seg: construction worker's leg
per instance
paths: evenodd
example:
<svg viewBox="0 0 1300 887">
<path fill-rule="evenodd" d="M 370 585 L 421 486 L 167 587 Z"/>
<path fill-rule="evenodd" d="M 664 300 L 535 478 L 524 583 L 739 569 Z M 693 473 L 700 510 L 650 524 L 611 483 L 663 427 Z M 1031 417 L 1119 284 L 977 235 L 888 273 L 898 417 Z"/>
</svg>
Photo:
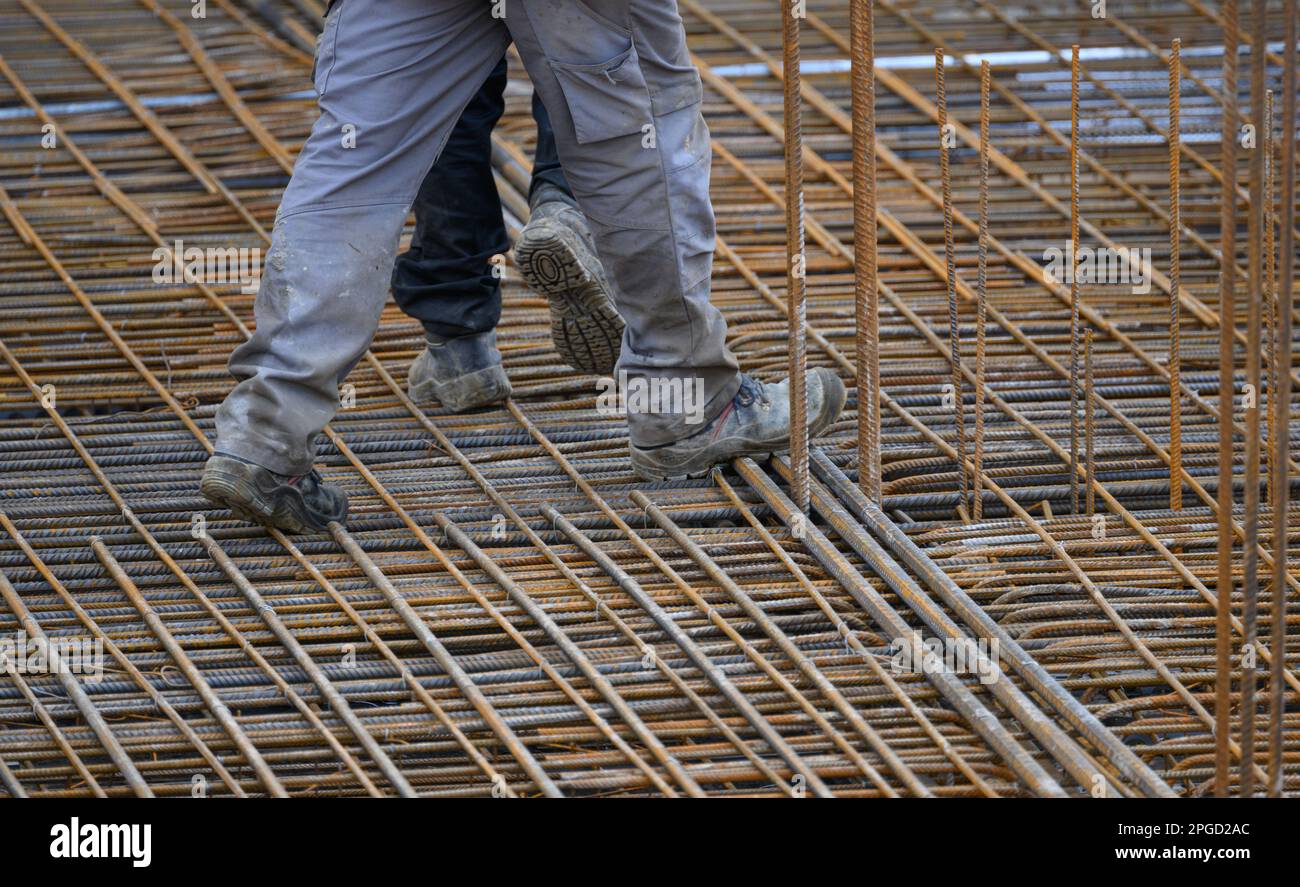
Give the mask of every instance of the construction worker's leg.
<svg viewBox="0 0 1300 887">
<path fill-rule="evenodd" d="M 562 360 L 577 371 L 604 376 L 614 371 L 625 328 L 612 299 L 612 286 L 599 258 L 593 232 L 578 206 L 560 162 L 554 130 L 541 95 L 535 88 L 532 103 L 537 135 L 529 198 L 530 217 L 515 243 L 515 260 L 521 276 L 531 289 L 547 298 L 550 311 L 553 344 Z"/>
<path fill-rule="evenodd" d="M 723 411 L 741 386 L 737 362 L 725 345 L 725 321 L 708 300 L 715 225 L 708 192 L 711 158 L 708 131 L 701 114 L 702 86 L 687 53 L 683 28 L 674 3 L 656 0 L 520 0 L 504 19 L 548 111 L 568 181 L 596 236 L 598 253 L 613 282 L 618 310 L 627 322 L 618 367 L 634 380 L 691 392 L 678 412 L 628 412 L 632 443 L 641 446 L 666 444 L 692 434 Z"/>
<path fill-rule="evenodd" d="M 491 257 L 507 253 L 509 245 L 491 160 L 492 131 L 504 110 L 504 93 L 507 82 L 507 64 L 503 57 L 462 113 L 438 159 L 424 179 L 414 202 L 415 229 L 409 249 L 397 257 L 392 276 L 392 291 L 397 305 L 408 315 L 420 321 L 428 333 L 447 339 L 487 332 L 495 328 L 501 315 L 500 272 L 494 273 Z"/>
<path fill-rule="evenodd" d="M 311 469 L 317 435 L 338 409 L 338 386 L 369 346 L 385 301 L 400 230 L 420 184 L 465 107 L 502 56 L 510 38 L 482 0 L 336 0 L 318 43 L 315 77 L 321 114 L 298 160 L 280 207 L 256 303 L 256 335 L 232 354 L 229 369 L 240 381 L 217 412 L 218 449 L 281 475 L 302 475 Z"/>
</svg>

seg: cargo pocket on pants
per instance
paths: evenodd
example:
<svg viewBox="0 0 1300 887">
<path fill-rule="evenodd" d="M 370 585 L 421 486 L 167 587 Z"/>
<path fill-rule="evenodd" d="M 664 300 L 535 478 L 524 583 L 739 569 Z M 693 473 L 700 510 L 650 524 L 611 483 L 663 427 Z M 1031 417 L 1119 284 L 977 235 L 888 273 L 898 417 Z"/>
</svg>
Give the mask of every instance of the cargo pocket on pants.
<svg viewBox="0 0 1300 887">
<path fill-rule="evenodd" d="M 549 63 L 557 78 L 574 124 L 578 144 L 587 144 L 637 133 L 650 133 L 653 127 L 649 94 L 634 45 L 603 63 L 578 65 L 553 61 Z"/>
</svg>

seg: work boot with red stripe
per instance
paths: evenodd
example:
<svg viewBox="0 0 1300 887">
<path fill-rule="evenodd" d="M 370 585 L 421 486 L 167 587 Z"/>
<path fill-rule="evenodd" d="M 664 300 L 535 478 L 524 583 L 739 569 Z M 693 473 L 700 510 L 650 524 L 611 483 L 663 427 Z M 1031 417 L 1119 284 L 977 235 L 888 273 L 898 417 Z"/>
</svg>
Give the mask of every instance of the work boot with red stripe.
<svg viewBox="0 0 1300 887">
<path fill-rule="evenodd" d="M 630 446 L 632 467 L 639 476 L 648 480 L 666 480 L 705 476 L 714 466 L 742 456 L 765 459 L 769 454 L 787 452 L 790 446 L 789 381 L 767 385 L 743 374 L 740 389 L 720 414 L 700 431 L 679 441 L 655 447 Z M 807 408 L 809 439 L 815 438 L 838 418 L 846 399 L 845 386 L 830 369 L 814 368 L 807 375 Z"/>
</svg>

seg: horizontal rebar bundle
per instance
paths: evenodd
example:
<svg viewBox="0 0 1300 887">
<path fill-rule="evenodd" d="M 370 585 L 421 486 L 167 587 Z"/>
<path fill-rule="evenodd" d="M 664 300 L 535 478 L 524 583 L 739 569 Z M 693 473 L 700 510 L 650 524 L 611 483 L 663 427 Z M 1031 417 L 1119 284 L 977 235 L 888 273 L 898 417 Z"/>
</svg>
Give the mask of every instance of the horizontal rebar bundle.
<svg viewBox="0 0 1300 887">
<path fill-rule="evenodd" d="M 1182 796 L 1300 792 L 1300 550 L 1300 471 L 1294 460 L 1295 0 L 1245 3 L 1159 0 L 1093 17 L 1089 4 L 819 0 L 806 4 L 679 0 L 713 138 L 712 196 L 719 225 L 712 293 L 744 370 L 766 380 L 828 366 L 850 385 L 846 414 L 811 442 L 799 410 L 790 456 L 738 461 L 702 480 L 647 484 L 631 474 L 625 421 L 599 405 L 597 380 L 565 368 L 551 346 L 548 307 L 507 267 L 499 341 L 515 396 L 503 407 L 460 416 L 407 398 L 405 371 L 424 343 L 420 327 L 389 304 L 372 347 L 340 391 L 342 409 L 321 440 L 317 466 L 350 497 L 348 526 L 295 537 L 238 521 L 197 493 L 232 349 L 250 333 L 255 285 L 173 275 L 191 250 L 264 250 L 294 158 L 316 115 L 308 72 L 325 3 L 214 0 L 201 18 L 166 0 L 0 0 L 0 627 L 0 642 L 35 639 L 60 652 L 36 668 L 11 656 L 0 670 L 0 796 L 293 795 Z M 492 157 L 510 230 L 525 222 L 533 133 L 526 80 L 517 59 Z M 65 649 L 96 650 L 94 671 L 71 669 Z"/>
</svg>

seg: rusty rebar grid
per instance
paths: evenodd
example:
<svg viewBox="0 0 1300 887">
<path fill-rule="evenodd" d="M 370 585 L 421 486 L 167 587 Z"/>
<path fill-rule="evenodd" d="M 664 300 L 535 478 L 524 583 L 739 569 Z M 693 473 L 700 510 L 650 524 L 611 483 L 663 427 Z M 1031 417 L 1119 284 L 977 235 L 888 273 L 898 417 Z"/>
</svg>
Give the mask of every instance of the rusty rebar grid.
<svg viewBox="0 0 1300 887">
<path fill-rule="evenodd" d="M 41 5 L 54 30 L 16 5 L 17 28 L 0 37 L 0 138 L 19 148 L 0 157 L 4 180 L 0 336 L 13 360 L 0 365 L 0 568 L 47 634 L 104 639 L 129 665 L 92 696 L 116 738 L 156 795 L 189 794 L 196 773 L 216 792 L 259 794 L 267 790 L 191 684 L 160 679 L 176 668 L 91 546 L 97 537 L 154 610 L 287 793 L 352 794 L 394 790 L 351 727 L 328 712 L 314 725 L 248 654 L 253 650 L 307 703 L 333 686 L 417 794 L 536 794 L 536 784 L 375 583 L 408 604 L 543 772 L 565 794 L 666 794 L 693 781 L 707 794 L 790 794 L 790 772 L 757 731 L 766 721 L 833 794 L 907 794 L 906 773 L 935 795 L 1027 793 L 1028 784 L 920 674 L 890 674 L 885 633 L 741 479 L 638 488 L 682 536 L 677 540 L 635 503 L 619 421 L 594 413 L 590 381 L 571 376 L 549 352 L 544 311 L 508 276 L 502 337 L 519 409 L 459 417 L 404 401 L 403 370 L 420 345 L 417 328 L 387 310 L 373 351 L 352 376 L 357 406 L 340 414 L 321 453 L 322 469 L 352 497 L 351 555 L 335 537 L 279 538 L 231 520 L 193 495 L 214 407 L 230 384 L 223 361 L 251 318 L 251 299 L 236 286 L 188 279 L 161 288 L 148 280 L 151 252 L 186 243 L 256 245 L 271 223 L 286 164 L 312 120 L 299 39 L 315 25 L 278 2 L 278 25 L 224 2 L 179 30 L 142 0 L 112 0 L 96 13 L 114 42 L 65 3 Z M 1218 19 L 1178 2 L 1079 34 L 1049 11 L 1023 15 L 1013 30 L 977 3 L 963 4 L 961 27 L 878 2 L 876 52 L 907 56 L 944 44 L 952 54 L 945 99 L 960 147 L 950 155 L 956 295 L 988 318 L 985 366 L 961 371 L 989 407 L 980 467 L 952 447 L 955 420 L 933 393 L 951 379 L 946 259 L 937 251 L 943 202 L 933 161 L 928 73 L 880 65 L 879 220 L 881 515 L 993 623 L 1009 625 L 1058 692 L 1107 723 L 1096 739 L 1132 740 L 1151 777 L 1107 757 L 1115 793 L 1198 793 L 1213 783 L 1216 577 L 1215 377 L 1205 371 L 1218 345 L 1217 250 L 1201 236 L 1221 187 L 1214 147 L 1183 145 L 1181 220 L 1171 224 L 1159 194 L 1135 189 L 1113 169 L 1167 165 L 1165 134 L 1145 140 L 1163 109 L 1169 59 L 1127 57 L 1122 94 L 1112 64 L 1086 49 L 1172 27 L 1182 40 L 1186 132 L 1205 132 L 1221 102 L 1204 48 L 1221 44 Z M 788 357 L 780 121 L 769 98 L 782 83 L 777 22 L 747 4 L 682 3 L 712 113 L 720 257 L 713 290 L 744 368 L 764 379 L 784 371 Z M 850 7 L 825 1 L 809 12 L 801 50 L 819 73 L 802 78 L 807 362 L 857 377 L 856 247 L 849 234 L 853 132 Z M 1078 309 L 1091 334 L 1089 462 L 1072 466 L 1065 448 L 1070 293 L 1044 279 L 1029 235 L 1064 243 L 1062 173 L 1069 140 L 1042 122 L 1061 119 L 1061 59 L 988 73 L 992 120 L 973 131 L 981 53 L 1082 43 L 1090 113 L 1117 121 L 1105 140 L 1080 130 L 1081 226 L 1091 245 L 1139 245 L 1182 236 L 1181 281 L 1154 274 L 1149 301 L 1086 286 Z M 0 676 L 0 794 L 130 794 L 125 774 L 53 676 L 24 676 L 54 731 L 11 679 Z M 1268 433 L 1270 508 L 1259 512 L 1257 559 L 1280 591 L 1260 599 L 1259 654 L 1271 676 L 1256 701 L 1269 715 L 1268 790 L 1295 791 L 1298 730 L 1283 703 L 1297 698 L 1296 638 L 1274 614 L 1298 588 L 1288 559 L 1291 461 L 1285 433 Z M 550 506 L 662 605 L 759 710 L 761 721 L 741 718 L 597 564 L 542 516 Z M 509 212 L 522 211 L 530 134 L 526 104 L 511 97 L 497 140 L 497 171 Z M 1291 266 L 1281 269 L 1267 393 L 1284 429 L 1292 407 Z M 827 537 L 862 580 L 924 633 L 925 623 L 852 548 L 853 522 Z M 284 644 L 190 530 L 197 518 L 293 638 Z M 848 478 L 862 462 L 852 414 L 817 442 L 817 451 Z M 1041 765 L 1068 749 L 1002 713 L 1005 732 Z M 1170 379 L 1167 298 L 1183 313 L 1183 374 Z M 1067 513 L 1074 483 L 1096 498 L 1105 533 Z M 980 519 L 958 522 L 960 473 L 979 478 Z M 1168 402 L 1181 390 L 1184 408 L 1181 462 L 1172 462 Z M 562 651 L 569 637 L 613 687 L 600 691 Z M 865 718 L 866 731 L 836 724 L 835 694 Z M 1245 615 L 1229 609 L 1226 627 L 1235 649 L 1246 641 Z M 984 279 L 970 288 L 960 278 L 983 242 Z M 1084 727 L 1044 703 L 1042 715 L 1072 737 Z M 971 212 L 983 159 L 988 221 Z M 648 733 L 600 706 L 624 700 Z M 504 590 L 513 587 L 539 607 L 545 628 Z M 227 633 L 186 584 L 214 603 L 237 635 Z M 314 682 L 290 651 L 295 642 L 321 672 Z M 54 123 L 58 147 L 39 148 L 40 124 Z M 795 643 L 805 670 L 785 659 L 778 637 Z M 866 738 L 874 733 L 897 761 L 888 767 Z M 1189 491 L 1182 511 L 1169 510 L 1175 482 Z M 1227 514 L 1228 533 L 1244 545 L 1245 523 Z M 811 692 L 810 674 L 831 682 L 830 698 Z M 1247 751 L 1235 741 L 1227 750 L 1237 774 Z M 743 599 L 762 607 L 766 628 L 745 614 Z M 19 625 L 6 606 L 0 630 Z M 1223 332 L 1246 345 L 1246 327 Z"/>
</svg>

